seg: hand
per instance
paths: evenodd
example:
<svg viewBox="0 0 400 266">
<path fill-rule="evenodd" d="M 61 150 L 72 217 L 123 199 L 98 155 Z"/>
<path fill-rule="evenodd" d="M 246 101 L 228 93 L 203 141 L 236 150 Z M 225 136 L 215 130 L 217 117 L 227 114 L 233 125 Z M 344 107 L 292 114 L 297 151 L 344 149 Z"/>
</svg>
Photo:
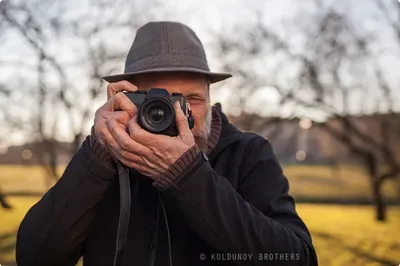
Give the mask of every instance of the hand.
<svg viewBox="0 0 400 266">
<path fill-rule="evenodd" d="M 122 139 L 116 139 L 111 132 L 112 127 L 114 132 L 127 131 L 127 126 L 130 119 L 136 115 L 137 109 L 135 105 L 129 100 L 127 96 L 122 93 L 124 91 L 128 91 L 132 92 L 137 90 L 137 87 L 127 81 L 121 81 L 116 83 L 109 83 L 107 87 L 107 95 L 108 101 L 96 111 L 94 122 L 94 131 L 96 138 L 100 143 L 102 145 L 113 153 L 121 153 L 126 140 Z M 122 111 L 114 111 L 118 109 Z"/>
<path fill-rule="evenodd" d="M 187 118 L 184 114 L 178 101 L 174 105 L 176 116 L 176 122 L 179 133 L 179 135 L 175 137 L 171 137 L 166 135 L 157 134 L 153 134 L 141 128 L 137 122 L 137 118 L 136 116 L 130 120 L 128 124 L 129 134 L 121 130 L 112 129 L 112 133 L 117 136 L 118 139 L 126 139 L 124 152 L 116 154 L 117 158 L 124 164 L 129 167 L 135 169 L 144 175 L 156 180 L 169 169 L 169 167 L 185 153 L 189 149 L 195 144 L 194 138 L 188 124 Z"/>
</svg>

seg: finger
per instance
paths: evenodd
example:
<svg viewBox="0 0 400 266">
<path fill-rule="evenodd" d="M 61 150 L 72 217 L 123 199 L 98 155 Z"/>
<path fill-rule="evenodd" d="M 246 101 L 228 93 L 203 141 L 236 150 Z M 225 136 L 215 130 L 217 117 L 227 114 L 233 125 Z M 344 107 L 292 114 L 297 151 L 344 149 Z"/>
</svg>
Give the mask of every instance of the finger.
<svg viewBox="0 0 400 266">
<path fill-rule="evenodd" d="M 113 154 L 116 159 L 126 166 L 127 166 L 131 168 L 135 168 L 136 163 L 128 160 L 124 159 L 118 151 L 118 148 L 111 148 L 110 150 L 112 154 Z"/>
<path fill-rule="evenodd" d="M 143 164 L 141 160 L 140 161 L 140 156 L 128 151 L 123 149 L 120 144 L 115 141 L 110 144 L 108 148 L 110 151 L 114 156 L 116 158 L 121 162 L 130 167 L 137 168 L 132 166 L 134 166 Z"/>
<path fill-rule="evenodd" d="M 131 117 L 135 116 L 137 112 L 137 108 L 133 102 L 123 93 L 120 92 L 118 93 L 108 100 L 104 107 L 105 111 L 114 111 L 119 110 L 127 112 L 130 116 Z"/>
<path fill-rule="evenodd" d="M 121 148 L 121 152 L 123 150 L 131 152 L 140 155 L 146 154 L 148 148 L 133 140 L 131 138 L 127 132 L 124 126 L 118 123 L 115 119 L 111 118 L 106 122 L 111 134 L 114 138 Z"/>
<path fill-rule="evenodd" d="M 137 115 L 130 120 L 128 124 L 128 128 L 130 135 L 131 138 L 136 141 L 144 145 L 148 146 L 157 142 L 160 142 L 163 137 L 162 135 L 153 134 L 145 130 L 138 124 L 137 119 Z"/>
<path fill-rule="evenodd" d="M 109 99 L 111 98 L 119 92 L 127 91 L 132 92 L 137 91 L 138 89 L 135 85 L 125 80 L 114 83 L 109 83 L 107 86 L 107 99 Z"/>
<path fill-rule="evenodd" d="M 102 145 L 103 145 L 108 149 L 109 149 L 114 146 L 118 146 L 117 142 L 116 141 L 110 132 L 107 126 L 105 125 L 101 127 L 98 132 L 99 136 L 99 140 Z"/>
<path fill-rule="evenodd" d="M 168 165 L 161 160 L 157 158 L 154 155 L 154 158 L 148 158 L 148 156 L 140 156 L 136 154 L 127 152 L 123 154 L 122 155 L 122 156 L 125 160 L 136 163 L 136 164 L 141 165 L 142 169 L 142 170 L 147 169 L 148 172 L 150 170 L 159 175 L 163 174 L 168 168 Z"/>
<path fill-rule="evenodd" d="M 125 125 L 125 129 L 127 129 L 126 125 L 127 125 L 130 119 L 130 117 L 128 113 L 123 111 L 117 112 L 110 112 L 104 111 L 102 112 L 96 112 L 96 115 L 94 123 L 95 127 L 95 133 L 100 143 L 104 146 L 106 146 L 106 142 L 108 142 L 112 141 L 116 142 L 114 138 L 112 136 L 107 126 L 106 122 L 107 118 L 111 118 L 115 119 L 119 123 L 123 125 Z"/>
<path fill-rule="evenodd" d="M 127 158 L 122 154 L 117 151 L 115 151 L 116 153 L 115 157 L 121 162 L 125 165 L 131 168 L 133 168 L 140 172 L 142 174 L 151 177 L 159 176 L 160 175 L 159 171 L 155 170 L 156 169 L 148 165 L 142 160 L 138 157 L 133 160 L 131 158 Z"/>
<path fill-rule="evenodd" d="M 106 119 L 114 119 L 119 123 L 124 125 L 127 126 L 129 121 L 131 118 L 129 114 L 127 112 L 123 111 L 116 111 L 112 112 L 110 111 L 106 111 L 108 112 L 104 112 L 103 117 Z"/>
<path fill-rule="evenodd" d="M 180 105 L 179 101 L 176 101 L 174 105 L 174 107 L 176 115 L 176 122 L 177 128 L 181 137 L 189 136 L 192 134 L 190 130 L 187 118 L 183 112 L 183 111 Z"/>
</svg>

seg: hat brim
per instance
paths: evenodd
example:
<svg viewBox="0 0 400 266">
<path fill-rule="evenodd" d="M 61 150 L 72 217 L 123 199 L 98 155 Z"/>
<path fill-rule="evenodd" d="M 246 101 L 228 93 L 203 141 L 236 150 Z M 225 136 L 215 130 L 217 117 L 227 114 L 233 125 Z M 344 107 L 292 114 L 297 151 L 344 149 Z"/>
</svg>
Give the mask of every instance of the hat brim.
<svg viewBox="0 0 400 266">
<path fill-rule="evenodd" d="M 112 75 L 102 77 L 104 80 L 111 83 L 120 81 L 124 80 L 128 80 L 128 81 L 134 76 L 140 74 L 152 73 L 169 72 L 186 72 L 202 74 L 208 77 L 210 83 L 214 83 L 222 81 L 231 77 L 232 77 L 232 75 L 227 73 L 221 73 L 211 72 L 199 69 L 184 67 L 185 68 L 179 67 L 172 67 L 167 68 L 157 68 L 126 73 L 122 74 Z"/>
</svg>

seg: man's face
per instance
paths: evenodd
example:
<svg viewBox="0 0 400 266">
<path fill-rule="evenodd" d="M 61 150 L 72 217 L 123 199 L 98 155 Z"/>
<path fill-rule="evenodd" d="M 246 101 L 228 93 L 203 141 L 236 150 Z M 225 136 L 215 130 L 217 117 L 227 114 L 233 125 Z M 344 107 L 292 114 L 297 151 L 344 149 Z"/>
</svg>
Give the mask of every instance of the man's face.
<svg viewBox="0 0 400 266">
<path fill-rule="evenodd" d="M 171 94 L 175 92 L 182 93 L 187 98 L 187 102 L 190 104 L 195 121 L 195 125 L 192 130 L 196 143 L 202 151 L 207 146 L 207 139 L 210 133 L 211 127 L 211 110 L 208 85 L 203 75 L 188 73 L 155 73 L 153 74 L 145 74 L 137 76 L 131 82 L 141 90 L 148 90 L 152 88 L 164 88 Z"/>
</svg>

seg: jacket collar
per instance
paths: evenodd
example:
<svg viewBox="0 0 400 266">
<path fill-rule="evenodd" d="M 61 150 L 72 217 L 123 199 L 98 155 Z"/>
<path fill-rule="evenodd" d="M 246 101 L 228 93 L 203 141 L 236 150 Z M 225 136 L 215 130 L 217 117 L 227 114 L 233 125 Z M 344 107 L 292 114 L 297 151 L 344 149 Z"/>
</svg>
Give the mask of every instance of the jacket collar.
<svg viewBox="0 0 400 266">
<path fill-rule="evenodd" d="M 217 110 L 221 118 L 222 126 L 222 127 L 219 139 L 214 149 L 210 152 L 209 156 L 208 156 L 210 160 L 212 160 L 227 147 L 235 142 L 239 141 L 243 136 L 243 132 L 241 131 L 229 122 L 229 120 L 222 110 L 220 104 L 216 104 L 216 105 L 212 107 Z"/>
</svg>

